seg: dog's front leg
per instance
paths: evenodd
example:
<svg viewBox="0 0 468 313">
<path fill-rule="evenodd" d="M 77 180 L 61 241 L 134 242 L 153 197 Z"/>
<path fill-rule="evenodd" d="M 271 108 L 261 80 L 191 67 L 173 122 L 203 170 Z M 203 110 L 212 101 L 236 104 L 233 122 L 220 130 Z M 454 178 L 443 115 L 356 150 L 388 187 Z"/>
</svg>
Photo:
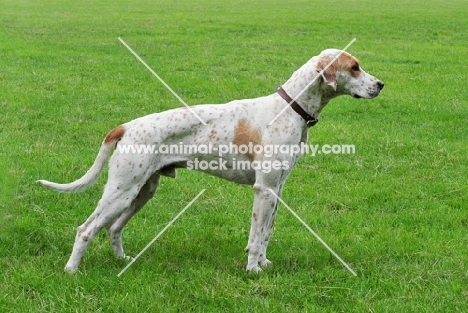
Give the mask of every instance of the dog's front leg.
<svg viewBox="0 0 468 313">
<path fill-rule="evenodd" d="M 259 260 L 259 264 L 262 268 L 267 266 L 271 264 L 271 263 L 267 258 L 266 253 L 269 242 L 273 229 L 279 203 L 280 202 L 278 198 L 276 198 L 275 206 L 272 213 L 265 231 L 265 238 L 264 240 L 265 244 L 261 246 L 262 250 L 260 253 Z M 281 197 L 282 192 L 284 184 L 281 184 L 277 193 L 278 197 Z"/>
<path fill-rule="evenodd" d="M 248 252 L 248 263 L 246 269 L 248 271 L 258 272 L 262 269 L 258 266 L 261 261 L 263 266 L 270 262 L 268 262 L 265 255 L 269 237 L 273 224 L 272 221 L 276 207 L 277 200 L 270 190 L 272 190 L 277 194 L 279 187 L 277 186 L 272 188 L 269 186 L 257 182 L 254 186 L 255 193 L 249 241 L 245 251 Z"/>
</svg>

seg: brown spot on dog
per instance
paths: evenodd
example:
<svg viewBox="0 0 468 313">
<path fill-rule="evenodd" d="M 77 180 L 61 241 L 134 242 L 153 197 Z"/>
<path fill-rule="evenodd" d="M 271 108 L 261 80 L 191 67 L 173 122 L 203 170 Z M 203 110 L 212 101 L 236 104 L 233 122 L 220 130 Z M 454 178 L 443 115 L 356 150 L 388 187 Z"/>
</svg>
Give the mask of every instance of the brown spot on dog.
<svg viewBox="0 0 468 313">
<path fill-rule="evenodd" d="M 359 77 L 360 73 L 359 60 L 348 53 L 344 51 L 337 60 L 330 64 L 333 59 L 330 57 L 323 57 L 318 61 L 316 71 L 323 71 L 326 67 L 328 68 L 322 73 L 325 78 L 325 82 L 336 90 L 336 83 L 337 85 L 336 76 L 336 71 L 343 71 L 348 72 L 354 77 Z"/>
<path fill-rule="evenodd" d="M 262 144 L 262 139 L 260 130 L 250 123 L 244 119 L 241 119 L 234 130 L 234 137 L 233 142 L 238 148 L 241 146 L 245 146 L 249 147 L 248 152 L 244 154 L 251 160 L 257 159 L 260 155 L 254 153 L 254 146 Z"/>
<path fill-rule="evenodd" d="M 123 136 L 125 132 L 125 127 L 124 129 L 123 125 L 120 125 L 115 128 L 108 133 L 104 141 L 105 144 L 108 144 L 112 142 L 115 142 L 121 139 Z"/>
</svg>

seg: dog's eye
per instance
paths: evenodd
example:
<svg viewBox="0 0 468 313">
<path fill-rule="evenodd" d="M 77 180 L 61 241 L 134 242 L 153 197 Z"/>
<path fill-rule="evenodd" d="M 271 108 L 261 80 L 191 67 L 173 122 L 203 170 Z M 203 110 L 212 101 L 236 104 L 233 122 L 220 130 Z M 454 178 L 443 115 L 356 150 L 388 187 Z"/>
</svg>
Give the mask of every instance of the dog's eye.
<svg viewBox="0 0 468 313">
<path fill-rule="evenodd" d="M 360 68 L 358 64 L 356 64 L 352 66 L 351 69 L 353 71 L 360 71 Z"/>
</svg>

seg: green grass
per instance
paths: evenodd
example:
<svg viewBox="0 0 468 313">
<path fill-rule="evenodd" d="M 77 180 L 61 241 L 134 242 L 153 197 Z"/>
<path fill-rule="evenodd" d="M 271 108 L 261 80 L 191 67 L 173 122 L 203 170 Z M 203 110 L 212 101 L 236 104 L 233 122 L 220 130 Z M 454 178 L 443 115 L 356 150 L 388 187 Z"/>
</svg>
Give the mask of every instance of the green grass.
<svg viewBox="0 0 468 313">
<path fill-rule="evenodd" d="M 466 1 L 320 1 L 245 1 L 225 2 L 208 0 L 182 1 L 2 1 L 0 19 L 0 312 L 461 312 L 468 312 L 468 223 L 466 174 L 468 170 L 466 64 L 468 22 Z M 335 100 L 323 111 L 320 123 L 310 130 L 310 144 L 355 144 L 356 155 L 304 156 L 289 178 L 282 198 L 359 274 L 354 278 L 284 208 L 280 208 L 269 254 L 274 266 L 257 275 L 244 272 L 249 224 L 253 193 L 250 187 L 237 185 L 198 173 L 180 170 L 178 180 L 164 179 L 156 197 L 130 222 L 123 236 L 127 254 L 135 255 L 204 187 L 208 191 L 120 277 L 116 276 L 127 263 L 114 257 L 105 232 L 99 233 L 87 251 L 76 275 L 65 274 L 62 270 L 69 256 L 76 229 L 93 210 L 101 194 L 105 173 L 97 185 L 80 194 L 59 194 L 34 184 L 37 178 L 65 182 L 79 178 L 92 163 L 101 140 L 112 127 L 137 117 L 181 105 L 116 39 L 122 37 L 188 104 L 218 103 L 270 94 L 310 57 L 329 47 L 343 48 L 354 36 L 358 39 L 348 50 L 360 59 L 365 69 L 387 83 L 381 96 L 369 102 L 342 97 Z"/>
</svg>

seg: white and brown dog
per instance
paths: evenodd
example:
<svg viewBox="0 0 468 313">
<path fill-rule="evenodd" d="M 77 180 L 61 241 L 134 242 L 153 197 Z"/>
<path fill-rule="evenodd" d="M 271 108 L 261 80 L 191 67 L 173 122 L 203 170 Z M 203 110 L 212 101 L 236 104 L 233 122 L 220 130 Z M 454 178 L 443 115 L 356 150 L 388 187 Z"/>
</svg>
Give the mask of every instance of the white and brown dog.
<svg viewBox="0 0 468 313">
<path fill-rule="evenodd" d="M 69 184 L 61 184 L 40 180 L 42 184 L 62 192 L 76 192 L 84 189 L 96 181 L 114 147 L 134 145 L 178 145 L 182 144 L 219 146 L 224 145 L 296 145 L 307 142 L 308 128 L 314 124 L 325 105 L 332 99 L 340 95 L 350 95 L 356 98 L 373 98 L 378 96 L 384 85 L 382 81 L 364 72 L 356 58 L 341 50 L 329 49 L 314 57 L 293 74 L 289 80 L 273 94 L 255 99 L 237 100 L 221 105 L 201 105 L 171 110 L 142 117 L 116 127 L 108 133 L 103 142 L 93 165 L 83 177 Z M 106 228 L 116 255 L 125 258 L 121 236 L 124 226 L 155 194 L 161 176 L 176 177 L 176 168 L 183 168 L 195 160 L 209 162 L 218 159 L 219 153 L 214 148 L 211 154 L 203 152 L 161 154 L 151 153 L 126 153 L 116 148 L 110 160 L 108 178 L 102 197 L 95 210 L 78 229 L 71 256 L 64 270 L 75 273 L 89 243 L 102 228 Z M 229 153 L 223 156 L 223 167 L 218 169 L 208 168 L 202 171 L 234 182 L 253 185 L 255 192 L 250 234 L 246 250 L 248 254 L 247 270 L 256 272 L 271 262 L 265 256 L 279 201 L 270 190 L 280 196 L 286 179 L 302 153 L 279 153 L 270 155 L 249 151 L 245 153 Z M 271 171 L 251 168 L 237 169 L 233 160 L 249 162 L 260 161 L 279 162 L 290 166 L 283 166 Z M 207 123 L 204 125 L 192 112 Z"/>
</svg>

